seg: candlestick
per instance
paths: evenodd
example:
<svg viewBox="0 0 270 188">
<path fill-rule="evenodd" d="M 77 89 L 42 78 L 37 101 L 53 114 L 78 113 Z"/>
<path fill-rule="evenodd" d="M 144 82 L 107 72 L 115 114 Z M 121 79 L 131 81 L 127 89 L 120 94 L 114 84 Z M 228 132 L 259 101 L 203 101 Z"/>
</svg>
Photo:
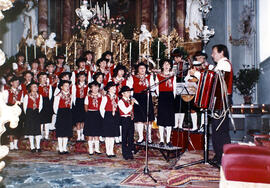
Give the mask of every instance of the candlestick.
<svg viewBox="0 0 270 188">
<path fill-rule="evenodd" d="M 56 52 L 56 57 L 58 54 L 58 45 L 56 44 L 55 48 Z"/>
<path fill-rule="evenodd" d="M 160 42 L 158 38 L 158 48 L 157 55 L 157 59 L 159 59 L 160 55 Z"/>
<path fill-rule="evenodd" d="M 36 59 L 36 44 L 34 44 L 34 59 Z"/>
<path fill-rule="evenodd" d="M 68 46 L 66 44 L 66 53 L 65 51 L 66 57 L 66 63 L 68 60 Z"/>
<path fill-rule="evenodd" d="M 120 63 L 122 59 L 122 44 L 120 42 Z"/>
<path fill-rule="evenodd" d="M 28 51 L 27 47 L 28 48 L 26 44 L 25 49 L 25 58 L 27 63 L 28 61 L 28 52 L 27 49 Z"/>
<path fill-rule="evenodd" d="M 132 59 L 131 55 L 132 56 L 131 52 L 132 48 L 132 43 L 130 41 L 129 48 L 129 60 L 131 63 L 131 57 Z"/>
</svg>

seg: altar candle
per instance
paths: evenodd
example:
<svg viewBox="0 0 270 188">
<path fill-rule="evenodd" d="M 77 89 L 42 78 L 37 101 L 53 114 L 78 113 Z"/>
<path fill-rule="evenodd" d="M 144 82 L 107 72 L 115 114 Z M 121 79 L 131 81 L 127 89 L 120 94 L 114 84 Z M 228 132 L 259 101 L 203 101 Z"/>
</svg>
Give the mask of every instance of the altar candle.
<svg viewBox="0 0 270 188">
<path fill-rule="evenodd" d="M 139 59 L 141 56 L 141 44 L 139 40 Z"/>
<path fill-rule="evenodd" d="M 111 41 L 111 46 L 110 51 L 113 52 L 113 41 Z"/>
<path fill-rule="evenodd" d="M 27 47 L 28 48 L 26 44 L 25 49 L 25 54 L 26 62 L 28 62 L 28 52 L 27 49 L 28 51 Z"/>
<path fill-rule="evenodd" d="M 68 59 L 68 48 L 66 44 L 66 53 L 65 51 L 66 57 L 66 63 Z"/>
<path fill-rule="evenodd" d="M 122 44 L 120 42 L 120 62 L 122 59 Z"/>
<path fill-rule="evenodd" d="M 160 41 L 158 39 L 158 48 L 157 55 L 157 59 L 159 59 L 160 55 Z"/>
<path fill-rule="evenodd" d="M 147 42 L 147 56 L 150 56 L 149 47 L 149 39 Z"/>
<path fill-rule="evenodd" d="M 45 44 L 44 48 L 45 46 L 45 55 L 47 55 L 47 49 Z"/>
<path fill-rule="evenodd" d="M 34 44 L 34 59 L 36 59 L 36 44 Z"/>
<path fill-rule="evenodd" d="M 76 60 L 77 52 L 77 45 L 75 41 L 74 48 L 74 60 Z"/>
<path fill-rule="evenodd" d="M 19 44 L 16 45 L 17 50 L 17 54 L 19 51 Z"/>
<path fill-rule="evenodd" d="M 168 38 L 168 57 L 170 57 L 170 35 Z"/>
<path fill-rule="evenodd" d="M 132 43 L 130 41 L 129 48 L 129 60 L 131 63 L 131 58 L 132 54 L 131 53 L 132 47 Z"/>
<path fill-rule="evenodd" d="M 56 57 L 58 54 L 58 45 L 56 44 L 55 48 L 56 52 Z"/>
</svg>

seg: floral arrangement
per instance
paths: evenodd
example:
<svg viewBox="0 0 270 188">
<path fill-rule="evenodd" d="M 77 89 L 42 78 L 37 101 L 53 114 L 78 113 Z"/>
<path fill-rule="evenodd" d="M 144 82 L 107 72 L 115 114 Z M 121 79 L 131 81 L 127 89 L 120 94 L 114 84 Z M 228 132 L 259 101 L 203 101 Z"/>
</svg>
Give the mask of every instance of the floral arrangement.
<svg viewBox="0 0 270 188">
<path fill-rule="evenodd" d="M 110 18 L 108 21 L 107 17 L 100 16 L 100 18 L 97 17 L 91 20 L 91 23 L 105 28 L 106 27 L 114 28 L 119 30 L 122 26 L 126 24 L 125 18 L 122 16 L 118 16 L 115 18 Z"/>
<path fill-rule="evenodd" d="M 250 96 L 254 93 L 255 89 L 254 88 L 256 83 L 258 82 L 260 74 L 260 69 L 253 67 L 251 69 L 249 65 L 246 66 L 244 66 L 244 68 L 239 70 L 239 72 L 234 77 L 234 84 L 236 88 L 237 88 L 241 95 L 246 96 Z"/>
</svg>

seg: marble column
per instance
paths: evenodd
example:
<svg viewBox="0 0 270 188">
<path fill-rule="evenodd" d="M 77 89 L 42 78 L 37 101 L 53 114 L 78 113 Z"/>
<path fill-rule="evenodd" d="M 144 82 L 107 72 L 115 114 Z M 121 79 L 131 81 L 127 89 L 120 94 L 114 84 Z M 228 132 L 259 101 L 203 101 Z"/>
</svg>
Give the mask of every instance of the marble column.
<svg viewBox="0 0 270 188">
<path fill-rule="evenodd" d="M 170 20 L 170 0 L 159 0 L 158 3 L 158 16 L 157 14 L 158 20 L 158 31 L 160 36 L 163 35 L 167 35 L 169 34 Z"/>
<path fill-rule="evenodd" d="M 152 20 L 151 18 L 153 10 L 153 1 L 151 0 L 142 0 L 141 7 L 142 13 L 141 11 L 141 16 L 142 24 L 146 25 L 147 28 L 150 32 L 151 28 L 151 20 Z"/>
<path fill-rule="evenodd" d="M 63 8 L 64 6 L 63 11 L 63 40 L 64 42 L 68 42 L 71 36 L 71 23 L 72 7 L 71 5 L 72 1 L 70 0 L 65 0 L 64 3 Z"/>
<path fill-rule="evenodd" d="M 141 7 L 142 3 L 141 0 L 136 0 L 136 24 L 137 28 L 140 28 L 141 22 L 141 12 L 142 10 L 141 9 L 142 5 Z"/>
<path fill-rule="evenodd" d="M 38 27 L 39 33 L 43 31 L 49 32 L 48 31 L 48 5 L 47 0 L 39 0 L 38 3 Z"/>
<path fill-rule="evenodd" d="M 176 0 L 175 3 L 175 26 L 177 33 L 178 31 L 179 37 L 180 37 L 184 39 L 185 35 L 185 23 L 186 7 L 186 0 Z"/>
</svg>

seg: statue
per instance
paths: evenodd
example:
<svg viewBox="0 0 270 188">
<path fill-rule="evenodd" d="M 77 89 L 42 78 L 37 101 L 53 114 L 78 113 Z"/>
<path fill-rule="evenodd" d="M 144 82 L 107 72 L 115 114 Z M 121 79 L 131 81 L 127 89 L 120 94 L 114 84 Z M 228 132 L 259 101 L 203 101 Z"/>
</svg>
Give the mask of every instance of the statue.
<svg viewBox="0 0 270 188">
<path fill-rule="evenodd" d="M 198 0 L 187 0 L 186 3 L 186 14 L 185 27 L 188 31 L 190 40 L 194 41 L 199 39 L 198 34 L 202 31 L 203 27 L 202 13 L 201 12 L 199 9 L 200 7 L 200 1 Z"/>
<path fill-rule="evenodd" d="M 45 46 L 50 48 L 54 48 L 56 44 L 56 43 L 55 39 L 56 35 L 53 31 L 49 36 L 49 37 L 45 42 Z"/>
<path fill-rule="evenodd" d="M 36 40 L 36 45 L 37 47 L 44 48 L 45 42 L 45 41 L 47 38 L 47 32 L 46 31 L 42 31 L 38 36 Z"/>
<path fill-rule="evenodd" d="M 44 47 L 47 48 L 43 50 L 45 50 L 45 55 L 46 55 L 48 60 L 52 60 L 54 53 L 54 48 L 55 48 L 57 43 L 56 43 L 55 39 L 56 35 L 53 31 L 49 36 L 49 37 L 46 41 L 45 39 L 45 43 Z"/>
<path fill-rule="evenodd" d="M 140 29 L 142 33 L 139 35 L 139 42 L 144 42 L 142 41 L 147 40 L 148 43 L 152 37 L 151 33 L 147 30 L 146 25 L 142 24 Z"/>
<path fill-rule="evenodd" d="M 10 0 L 0 0 L 0 6 L 1 4 L 0 9 L 0 19 L 1 21 L 4 17 L 3 13 L 1 12 L 4 11 L 5 11 L 11 8 L 12 7 L 13 7 L 12 1 Z"/>
<path fill-rule="evenodd" d="M 38 33 L 38 31 L 36 17 L 34 3 L 33 1 L 27 1 L 27 3 L 25 9 L 23 10 L 23 14 L 21 17 L 21 19 L 24 23 L 24 28 L 22 38 L 22 40 L 24 40 L 28 46 L 34 45 L 35 43 L 35 37 L 37 37 Z"/>
</svg>

